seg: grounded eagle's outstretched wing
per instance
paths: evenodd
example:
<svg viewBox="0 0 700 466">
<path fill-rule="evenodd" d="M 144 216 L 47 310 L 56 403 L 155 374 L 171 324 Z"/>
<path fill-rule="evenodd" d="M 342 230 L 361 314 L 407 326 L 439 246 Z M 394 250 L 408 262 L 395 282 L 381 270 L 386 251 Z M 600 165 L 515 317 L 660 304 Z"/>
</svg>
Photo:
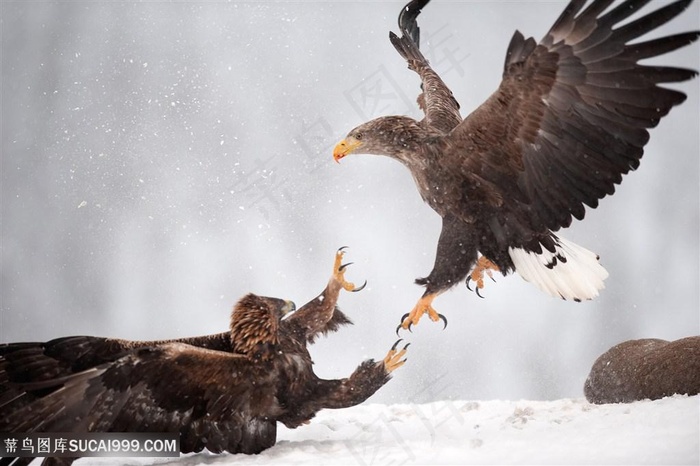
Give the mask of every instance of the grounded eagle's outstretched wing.
<svg viewBox="0 0 700 466">
<path fill-rule="evenodd" d="M 8 401 L 12 401 L 12 409 L 29 404 L 41 397 L 43 392 L 26 391 L 21 388 L 24 383 L 42 382 L 66 378 L 72 375 L 116 360 L 134 350 L 170 343 L 184 343 L 192 346 L 219 351 L 231 352 L 230 333 L 224 332 L 219 334 L 171 340 L 151 341 L 137 341 L 88 336 L 73 336 L 57 338 L 47 342 L 35 342 L 0 344 L 0 409 L 0 415 L 9 409 Z"/>
<path fill-rule="evenodd" d="M 424 123 L 433 129 L 443 133 L 448 133 L 463 120 L 459 112 L 460 106 L 449 89 L 438 75 L 433 71 L 428 62 L 419 49 L 420 32 L 417 22 L 417 17 L 429 0 L 413 0 L 403 8 L 399 16 L 399 28 L 403 36 L 399 37 L 391 31 L 389 36 L 391 42 L 402 57 L 408 62 L 409 68 L 415 71 L 420 76 L 422 92 L 417 99 L 418 105 L 425 113 Z"/>
<path fill-rule="evenodd" d="M 652 58 L 683 47 L 698 39 L 698 30 L 635 43 L 630 42 L 671 20 L 687 8 L 692 0 L 679 0 L 623 25 L 619 24 L 644 6 L 649 0 L 627 0 L 606 13 L 613 0 L 594 0 L 585 10 L 586 0 L 573 0 L 539 44 L 516 31 L 508 48 L 502 81 L 498 90 L 447 137 L 448 143 L 462 150 L 457 151 L 463 173 L 480 178 L 473 183 L 501 193 L 525 207 L 533 230 L 556 230 L 584 217 L 586 205 L 594 209 L 602 197 L 613 193 L 623 174 L 638 167 L 649 132 L 671 108 L 685 101 L 685 94 L 658 85 L 687 80 L 698 74 L 694 70 L 664 66 L 640 65 L 639 60 Z"/>
<path fill-rule="evenodd" d="M 157 346 L 134 349 L 111 361 L 69 375 L 33 379 L 22 372 L 38 366 L 48 367 L 42 349 L 30 344 L 6 345 L 0 369 L 5 385 L 16 387 L 14 399 L 3 397 L 0 407 L 0 432 L 145 432 L 180 432 L 181 452 L 201 451 L 205 447 L 211 452 L 256 453 L 274 444 L 276 432 L 273 418 L 282 412 L 274 395 L 276 381 L 274 373 L 265 365 L 257 364 L 240 355 L 204 349 L 180 343 L 168 343 Z M 22 396 L 27 396 L 32 402 L 23 403 Z"/>
</svg>

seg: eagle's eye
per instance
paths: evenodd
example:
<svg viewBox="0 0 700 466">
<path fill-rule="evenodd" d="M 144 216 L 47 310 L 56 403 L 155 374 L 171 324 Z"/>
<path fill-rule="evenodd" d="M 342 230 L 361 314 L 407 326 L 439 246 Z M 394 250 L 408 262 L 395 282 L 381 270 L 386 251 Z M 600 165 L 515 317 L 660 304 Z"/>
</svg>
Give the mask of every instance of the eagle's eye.
<svg viewBox="0 0 700 466">
<path fill-rule="evenodd" d="M 354 136 L 355 139 L 359 141 L 360 140 L 362 140 L 363 135 L 361 134 L 363 133 L 356 133 Z"/>
</svg>

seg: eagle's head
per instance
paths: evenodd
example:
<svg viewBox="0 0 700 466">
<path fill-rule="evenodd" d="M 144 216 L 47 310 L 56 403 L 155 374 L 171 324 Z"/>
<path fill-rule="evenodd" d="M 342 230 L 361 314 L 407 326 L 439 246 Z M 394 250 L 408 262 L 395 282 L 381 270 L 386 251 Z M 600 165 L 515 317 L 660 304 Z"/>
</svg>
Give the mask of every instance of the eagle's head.
<svg viewBox="0 0 700 466">
<path fill-rule="evenodd" d="M 293 302 L 276 298 L 264 297 L 250 293 L 239 300 L 232 311 L 230 324 L 231 340 L 234 352 L 243 354 L 254 360 L 268 360 L 272 358 L 279 343 L 279 328 L 280 318 L 296 309 Z"/>
<path fill-rule="evenodd" d="M 352 153 L 383 155 L 405 161 L 409 155 L 415 151 L 420 140 L 426 135 L 424 130 L 414 119 L 404 116 L 388 116 L 378 118 L 365 123 L 351 130 L 344 139 L 335 146 L 333 153 L 334 160 L 338 162 L 342 158 Z"/>
</svg>

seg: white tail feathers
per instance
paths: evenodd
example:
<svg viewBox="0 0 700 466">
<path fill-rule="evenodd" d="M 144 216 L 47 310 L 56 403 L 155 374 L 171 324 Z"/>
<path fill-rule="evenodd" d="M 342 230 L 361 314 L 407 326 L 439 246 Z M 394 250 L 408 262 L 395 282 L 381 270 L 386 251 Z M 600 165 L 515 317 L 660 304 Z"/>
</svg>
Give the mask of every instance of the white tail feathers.
<svg viewBox="0 0 700 466">
<path fill-rule="evenodd" d="M 552 296 L 575 301 L 589 300 L 597 296 L 600 290 L 604 288 L 604 281 L 609 275 L 606 269 L 600 265 L 598 255 L 574 243 L 561 238 L 555 238 L 556 250 L 554 254 L 543 247 L 543 252 L 539 254 L 516 248 L 509 248 L 509 254 L 517 271 L 523 279 L 532 283 L 545 292 Z"/>
</svg>

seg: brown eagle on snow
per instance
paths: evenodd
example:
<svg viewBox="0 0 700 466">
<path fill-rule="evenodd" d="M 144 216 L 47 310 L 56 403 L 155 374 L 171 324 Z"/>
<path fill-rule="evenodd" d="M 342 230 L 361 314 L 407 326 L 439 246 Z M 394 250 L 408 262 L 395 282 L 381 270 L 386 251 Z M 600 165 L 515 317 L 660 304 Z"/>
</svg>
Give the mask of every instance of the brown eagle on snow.
<svg viewBox="0 0 700 466">
<path fill-rule="evenodd" d="M 435 321 L 442 317 L 432 307 L 433 298 L 465 279 L 483 288 L 483 274 L 496 270 L 505 274 L 515 271 L 549 295 L 577 301 L 595 298 L 609 273 L 598 263 L 598 255 L 552 233 L 585 216 L 585 205 L 595 208 L 601 198 L 612 194 L 626 173 L 638 167 L 649 132 L 672 107 L 685 101 L 685 93 L 657 86 L 661 83 L 686 81 L 696 75 L 696 71 L 674 67 L 641 65 L 639 61 L 667 53 L 694 42 L 700 33 L 696 31 L 629 43 L 680 15 L 692 0 L 676 1 L 625 24 L 619 24 L 648 4 L 650 0 L 627 0 L 611 9 L 612 0 L 572 0 L 539 44 L 516 31 L 507 50 L 502 80 L 498 89 L 465 119 L 460 115 L 458 102 L 419 50 L 419 29 L 415 19 L 429 0 L 415 0 L 406 5 L 399 17 L 400 38 L 390 32 L 390 41 L 422 80 L 418 103 L 426 116 L 420 122 L 405 116 L 380 117 L 356 127 L 333 149 L 336 162 L 350 153 L 384 154 L 403 163 L 411 172 L 422 198 L 443 218 L 434 267 L 428 276 L 415 281 L 427 289 L 412 311 L 401 320 L 403 329 L 416 324 L 425 312 Z"/>
<path fill-rule="evenodd" d="M 326 288 L 320 295 L 295 312 L 293 302 L 248 294 L 236 304 L 231 315 L 229 331 L 214 335 L 174 340 L 142 342 L 83 336 L 61 338 L 44 343 L 13 343 L 0 345 L 0 432 L 179 432 L 181 453 L 198 452 L 205 448 L 214 453 L 222 452 L 254 454 L 275 445 L 277 421 L 292 429 L 307 422 L 320 410 L 350 407 L 363 402 L 390 379 L 390 373 L 403 364 L 406 347 L 397 351 L 397 342 L 382 361 L 365 360 L 347 379 L 323 380 L 314 374 L 307 345 L 319 336 L 351 322 L 336 306 L 340 290 L 360 291 L 344 279 L 345 265 L 341 265 L 342 249 L 336 254 L 333 273 Z M 26 465 L 34 458 L 2 458 L 0 464 Z M 77 458 L 46 458 L 43 464 L 70 464 Z"/>
</svg>

